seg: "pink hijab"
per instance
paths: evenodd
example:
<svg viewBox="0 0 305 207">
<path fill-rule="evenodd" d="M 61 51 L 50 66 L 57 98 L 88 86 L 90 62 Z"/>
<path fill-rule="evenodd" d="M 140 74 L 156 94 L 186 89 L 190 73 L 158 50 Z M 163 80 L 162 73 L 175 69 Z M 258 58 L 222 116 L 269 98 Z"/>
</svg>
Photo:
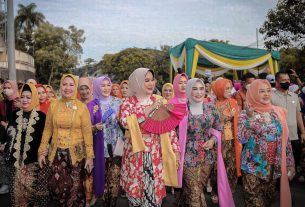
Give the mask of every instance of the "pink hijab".
<svg viewBox="0 0 305 207">
<path fill-rule="evenodd" d="M 184 76 L 188 81 L 188 76 L 184 73 L 180 73 L 182 74 L 177 74 L 174 79 L 173 84 L 174 91 L 175 97 L 172 99 L 185 99 L 187 98 L 186 93 L 181 93 L 179 90 L 179 82 L 182 76 Z"/>
<path fill-rule="evenodd" d="M 12 95 L 11 95 L 8 97 L 5 98 L 10 101 L 16 99 L 18 96 L 19 98 L 19 95 L 17 83 L 15 80 L 6 80 L 3 84 L 3 85 L 6 84 L 10 84 L 11 86 L 11 88 L 13 91 Z"/>
<path fill-rule="evenodd" d="M 267 104 L 264 104 L 259 101 L 259 86 L 263 84 L 265 84 L 269 86 L 271 90 L 271 86 L 268 80 L 257 79 L 251 83 L 250 87 L 247 91 L 246 96 L 246 101 L 250 104 L 251 104 L 254 110 L 259 113 L 271 112 L 272 110 L 272 105 L 271 103 Z"/>
</svg>

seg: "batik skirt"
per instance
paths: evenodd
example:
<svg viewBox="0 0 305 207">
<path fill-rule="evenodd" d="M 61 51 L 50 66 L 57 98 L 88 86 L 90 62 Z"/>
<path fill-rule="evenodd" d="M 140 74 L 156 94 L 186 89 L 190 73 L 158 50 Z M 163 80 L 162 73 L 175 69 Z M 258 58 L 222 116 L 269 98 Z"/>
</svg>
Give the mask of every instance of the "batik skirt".
<svg viewBox="0 0 305 207">
<path fill-rule="evenodd" d="M 246 173 L 242 175 L 244 189 L 245 191 L 245 198 L 246 206 L 249 207 L 266 207 L 270 206 L 271 203 L 275 193 L 276 181 L 271 178 L 268 180 L 264 180 L 254 175 L 247 173 Z M 272 173 L 270 177 L 273 177 L 273 173 Z"/>
<path fill-rule="evenodd" d="M 52 200 L 54 200 L 58 205 L 62 206 L 66 206 L 81 207 L 85 206 L 85 190 L 84 186 L 85 178 L 85 168 L 84 170 L 85 161 L 84 159 L 72 165 L 70 154 L 68 149 L 58 149 L 55 156 L 54 160 L 51 165 L 51 174 L 48 185 L 51 195 Z"/>
<path fill-rule="evenodd" d="M 207 184 L 207 181 L 211 173 L 212 165 L 207 163 L 203 163 L 199 166 L 195 167 L 188 167 L 184 166 L 183 179 L 183 192 L 184 204 L 180 203 L 179 206 L 196 207 L 206 207 L 207 205 L 205 200 L 204 191 L 203 191 Z"/>
<path fill-rule="evenodd" d="M 153 170 L 152 157 L 150 153 L 143 153 L 143 161 L 144 177 L 143 175 L 144 191 L 143 196 L 142 198 L 138 198 L 130 197 L 127 193 L 127 197 L 129 201 L 129 206 L 136 207 L 161 207 L 161 204 L 157 204 L 156 200 L 156 196 L 154 179 Z"/>
<path fill-rule="evenodd" d="M 104 206 L 112 207 L 116 207 L 116 202 L 119 195 L 120 189 L 120 182 L 121 164 L 122 158 L 120 157 L 108 157 L 110 158 L 106 158 L 106 176 L 105 191 L 103 197 Z"/>
<path fill-rule="evenodd" d="M 43 207 L 48 205 L 49 199 L 49 193 L 47 185 L 48 178 L 50 174 L 50 170 L 48 166 L 45 166 L 41 169 L 36 161 L 35 163 L 28 164 L 23 166 L 18 169 L 12 166 L 10 168 L 9 180 L 10 198 L 10 206 L 15 207 L 13 206 L 20 207 L 36 206 Z"/>
<path fill-rule="evenodd" d="M 235 146 L 233 138 L 232 140 L 226 140 L 222 142 L 222 153 L 226 170 L 228 179 L 232 193 L 236 192 L 235 191 L 238 179 L 236 172 L 236 165 L 235 150 Z"/>
</svg>

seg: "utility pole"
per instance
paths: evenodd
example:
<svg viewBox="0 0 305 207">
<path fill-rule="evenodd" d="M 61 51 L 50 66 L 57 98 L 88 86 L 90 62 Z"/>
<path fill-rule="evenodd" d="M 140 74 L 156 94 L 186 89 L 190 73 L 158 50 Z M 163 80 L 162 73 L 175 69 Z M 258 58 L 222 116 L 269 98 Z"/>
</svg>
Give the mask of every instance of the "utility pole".
<svg viewBox="0 0 305 207">
<path fill-rule="evenodd" d="M 257 47 L 258 49 L 258 29 L 256 27 L 256 37 Z"/>
<path fill-rule="evenodd" d="M 14 24 L 14 15 L 13 4 L 13 0 L 7 0 L 7 36 L 8 54 L 7 52 L 8 58 L 8 65 L 9 79 L 12 80 L 16 80 L 16 70 L 15 51 L 15 43 Z"/>
</svg>

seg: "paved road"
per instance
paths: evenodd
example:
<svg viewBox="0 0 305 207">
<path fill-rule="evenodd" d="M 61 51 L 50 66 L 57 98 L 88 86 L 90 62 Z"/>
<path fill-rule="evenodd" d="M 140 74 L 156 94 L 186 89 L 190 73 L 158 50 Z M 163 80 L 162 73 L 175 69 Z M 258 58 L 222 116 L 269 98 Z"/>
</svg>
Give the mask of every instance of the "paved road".
<svg viewBox="0 0 305 207">
<path fill-rule="evenodd" d="M 305 183 L 299 183 L 295 181 L 293 182 L 292 182 L 290 186 L 293 197 L 293 201 L 294 207 L 304 207 L 305 205 Z M 234 196 L 236 207 L 244 207 L 245 205 L 244 201 L 244 197 L 241 186 L 238 186 L 236 192 Z M 169 192 L 167 196 L 164 200 L 162 207 L 174 207 L 174 203 L 175 197 L 170 193 Z M 8 207 L 9 205 L 9 196 L 10 195 L 6 194 L 4 195 L 0 195 L 0 206 L 3 207 Z M 117 202 L 117 207 L 128 207 L 128 202 L 126 198 L 124 198 L 120 197 Z M 279 205 L 279 193 L 278 191 L 275 199 L 271 207 L 278 207 Z M 209 207 L 216 207 L 219 205 L 212 204 L 208 194 L 207 196 L 206 194 L 207 199 L 207 203 Z M 102 205 L 100 200 L 99 199 L 95 205 L 97 207 Z M 51 203 L 50 203 L 49 207 L 55 207 L 57 206 Z"/>
</svg>

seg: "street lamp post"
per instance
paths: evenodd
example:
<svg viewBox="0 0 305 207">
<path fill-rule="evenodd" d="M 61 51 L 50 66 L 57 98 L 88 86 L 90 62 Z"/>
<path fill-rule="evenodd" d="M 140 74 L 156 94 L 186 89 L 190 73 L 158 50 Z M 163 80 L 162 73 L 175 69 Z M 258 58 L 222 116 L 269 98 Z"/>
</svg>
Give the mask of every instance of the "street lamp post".
<svg viewBox="0 0 305 207">
<path fill-rule="evenodd" d="M 8 63 L 9 79 L 12 80 L 16 80 L 16 70 L 15 51 L 15 43 L 14 24 L 14 17 L 13 4 L 13 0 L 7 0 L 7 32 L 8 54 Z"/>
</svg>

